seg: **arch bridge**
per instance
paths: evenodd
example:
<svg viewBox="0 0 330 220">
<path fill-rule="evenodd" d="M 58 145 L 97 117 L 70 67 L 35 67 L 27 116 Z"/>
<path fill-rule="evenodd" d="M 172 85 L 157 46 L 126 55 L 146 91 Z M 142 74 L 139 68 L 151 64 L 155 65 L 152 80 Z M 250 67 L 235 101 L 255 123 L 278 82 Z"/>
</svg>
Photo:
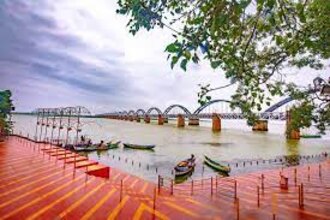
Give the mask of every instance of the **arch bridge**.
<svg viewBox="0 0 330 220">
<path fill-rule="evenodd" d="M 141 118 L 146 123 L 150 123 L 151 120 L 158 120 L 158 124 L 161 125 L 168 122 L 168 118 L 177 119 L 177 127 L 185 127 L 185 120 L 188 120 L 188 125 L 193 125 L 198 126 L 200 119 L 212 119 L 212 131 L 221 131 L 221 119 L 232 120 L 244 120 L 245 118 L 244 114 L 238 109 L 231 109 L 231 100 L 221 99 L 213 100 L 199 107 L 193 111 L 191 111 L 183 105 L 177 104 L 170 105 L 163 112 L 160 108 L 152 107 L 146 110 L 142 109 L 118 112 L 113 113 L 101 114 L 107 118 L 135 121 L 140 122 Z M 290 112 L 280 109 L 284 106 L 295 101 L 292 97 L 287 97 L 264 110 L 255 114 L 259 119 L 253 127 L 252 129 L 258 131 L 268 131 L 268 120 L 272 120 L 287 121 L 287 125 L 289 125 L 291 121 Z M 222 109 L 210 109 L 215 105 L 219 105 L 220 104 Z M 316 89 L 310 89 L 308 93 L 315 93 Z"/>
</svg>

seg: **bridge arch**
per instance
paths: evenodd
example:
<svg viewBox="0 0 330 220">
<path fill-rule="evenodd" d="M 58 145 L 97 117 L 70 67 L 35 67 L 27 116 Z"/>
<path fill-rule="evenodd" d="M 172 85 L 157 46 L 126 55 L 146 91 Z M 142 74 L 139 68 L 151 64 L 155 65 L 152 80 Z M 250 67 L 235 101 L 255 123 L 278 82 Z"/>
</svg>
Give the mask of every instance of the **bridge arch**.
<svg viewBox="0 0 330 220">
<path fill-rule="evenodd" d="M 294 101 L 294 99 L 290 96 L 286 98 L 271 106 L 264 111 L 265 112 L 272 112 L 284 105 L 292 101 Z M 320 88 L 311 88 L 307 90 L 308 95 L 309 94 L 316 93 L 320 91 Z M 314 79 L 314 84 L 316 83 L 315 81 L 318 80 L 320 80 L 320 78 L 315 78 L 317 79 Z M 322 78 L 321 81 L 323 80 L 324 81 Z"/>
<path fill-rule="evenodd" d="M 121 111 L 123 112 L 119 112 L 119 114 L 123 115 L 127 115 L 129 113 L 126 111 Z"/>
<path fill-rule="evenodd" d="M 275 104 L 266 109 L 264 112 L 273 112 L 277 109 L 286 104 L 292 101 L 293 101 L 295 100 L 291 97 L 288 97 Z"/>
<path fill-rule="evenodd" d="M 208 102 L 202 106 L 201 106 L 195 110 L 193 114 L 196 115 L 198 115 L 200 113 L 206 108 L 211 105 L 215 103 L 223 102 L 227 103 L 231 103 L 231 101 L 223 99 L 216 99 L 218 100 L 213 100 L 209 102 Z"/>
<path fill-rule="evenodd" d="M 143 109 L 139 109 L 134 113 L 137 115 L 139 115 L 140 112 L 141 115 L 145 115 L 145 111 Z"/>
<path fill-rule="evenodd" d="M 186 113 L 184 114 L 191 115 L 191 113 L 187 108 L 183 106 L 178 104 L 176 104 L 169 106 L 166 110 L 165 108 L 164 115 L 166 115 L 174 108 L 179 108 L 181 109 Z"/>
<path fill-rule="evenodd" d="M 159 115 L 162 115 L 162 111 L 158 108 L 156 107 L 152 107 L 145 113 L 149 115 L 152 111 L 156 111 Z"/>
<path fill-rule="evenodd" d="M 134 115 L 135 113 L 135 111 L 134 110 L 130 110 L 128 113 L 128 115 Z"/>
</svg>

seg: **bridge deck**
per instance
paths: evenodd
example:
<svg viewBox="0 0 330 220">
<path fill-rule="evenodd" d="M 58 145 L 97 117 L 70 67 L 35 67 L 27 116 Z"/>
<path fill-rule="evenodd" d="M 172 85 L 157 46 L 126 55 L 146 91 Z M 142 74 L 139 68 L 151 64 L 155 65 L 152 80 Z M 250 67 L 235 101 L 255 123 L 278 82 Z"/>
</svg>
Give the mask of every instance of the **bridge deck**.
<svg viewBox="0 0 330 220">
<path fill-rule="evenodd" d="M 19 138 L 11 137 L 7 142 L 0 145 L 0 219 L 52 219 L 56 218 L 65 219 L 236 219 L 239 206 L 239 219 L 271 219 L 273 212 L 280 219 L 330 219 L 330 162 L 322 162 L 322 173 L 320 177 L 318 170 L 318 165 L 312 165 L 308 176 L 306 167 L 298 167 L 298 183 L 305 182 L 304 208 L 298 208 L 296 195 L 297 188 L 292 178 L 289 178 L 289 190 L 280 190 L 278 186 L 278 170 L 265 172 L 265 185 L 264 194 L 260 196 L 260 208 L 257 205 L 256 183 L 261 173 L 253 173 L 237 177 L 239 205 L 231 198 L 220 193 L 221 189 L 212 197 L 206 193 L 196 193 L 192 196 L 174 192 L 173 196 L 169 195 L 168 191 L 162 191 L 160 195 L 156 195 L 155 212 L 154 208 L 154 192 L 156 185 L 134 176 L 110 167 L 110 176 L 109 180 L 87 175 L 84 168 L 74 169 L 72 164 L 63 165 L 63 160 L 58 160 L 38 150 L 41 146 Z M 291 175 L 293 169 L 283 170 L 284 175 Z M 119 180 L 123 180 L 123 188 Z"/>
</svg>

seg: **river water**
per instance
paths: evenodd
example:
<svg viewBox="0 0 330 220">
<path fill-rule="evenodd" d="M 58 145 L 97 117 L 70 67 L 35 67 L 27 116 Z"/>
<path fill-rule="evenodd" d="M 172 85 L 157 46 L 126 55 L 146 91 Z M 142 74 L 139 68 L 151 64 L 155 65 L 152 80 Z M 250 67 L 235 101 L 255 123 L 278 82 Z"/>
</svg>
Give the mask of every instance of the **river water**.
<svg viewBox="0 0 330 220">
<path fill-rule="evenodd" d="M 120 140 L 126 142 L 141 144 L 156 144 L 155 151 L 146 151 L 120 148 L 99 153 L 93 152 L 88 154 L 89 158 L 114 167 L 121 169 L 138 176 L 154 181 L 156 180 L 158 174 L 170 176 L 174 166 L 180 161 L 189 157 L 193 153 L 197 158 L 197 164 L 196 169 L 191 178 L 200 178 L 215 175 L 215 171 L 203 165 L 203 155 L 207 155 L 218 160 L 231 165 L 232 169 L 231 175 L 239 173 L 277 166 L 282 166 L 282 163 L 273 162 L 270 164 L 264 163 L 256 165 L 248 163 L 244 166 L 239 162 L 255 159 L 272 159 L 282 155 L 293 156 L 314 155 L 324 152 L 330 152 L 330 138 L 329 134 L 317 139 L 286 140 L 284 133 L 285 123 L 278 121 L 269 121 L 269 132 L 253 132 L 246 124 L 243 120 L 222 120 L 222 131 L 217 133 L 211 132 L 211 125 L 210 121 L 201 121 L 199 126 L 187 126 L 183 128 L 176 127 L 176 120 L 169 120 L 169 123 L 161 126 L 157 125 L 155 121 L 150 124 L 116 120 L 89 118 L 85 118 L 82 119 L 83 125 L 81 134 L 85 134 L 92 139 L 94 143 L 104 140 L 107 141 L 113 139 Z M 25 115 L 14 115 L 15 126 L 14 131 L 31 137 L 35 135 L 36 125 L 36 117 Z M 314 133 L 317 131 L 309 129 L 301 132 L 304 133 Z M 298 163 L 304 163 L 304 159 L 298 160 Z M 72 132 L 71 139 L 75 138 L 74 132 Z M 49 130 L 47 134 L 48 138 L 51 132 Z M 64 131 L 61 138 L 64 138 Z M 237 168 L 235 163 L 239 163 Z"/>
</svg>

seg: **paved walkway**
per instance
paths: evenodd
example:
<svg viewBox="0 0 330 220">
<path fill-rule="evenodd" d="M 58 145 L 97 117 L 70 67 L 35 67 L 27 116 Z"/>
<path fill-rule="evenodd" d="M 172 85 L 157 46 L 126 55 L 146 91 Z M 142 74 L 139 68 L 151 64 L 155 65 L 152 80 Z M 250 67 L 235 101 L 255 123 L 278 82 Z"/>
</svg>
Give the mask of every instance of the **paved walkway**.
<svg viewBox="0 0 330 220">
<path fill-rule="evenodd" d="M 330 162 L 321 163 L 321 170 L 318 164 L 298 168 L 295 182 L 295 172 L 294 168 L 282 170 L 283 175 L 289 177 L 289 190 L 283 190 L 279 189 L 279 170 L 263 172 L 264 177 L 263 188 L 261 182 L 261 173 L 254 173 L 236 177 L 237 185 L 237 198 L 236 201 L 231 193 L 233 187 L 225 183 L 234 179 L 218 179 L 216 186 L 213 182 L 212 194 L 206 183 L 200 188 L 196 185 L 191 197 L 191 186 L 189 182 L 179 186 L 174 185 L 172 196 L 169 188 L 162 187 L 160 194 L 156 193 L 156 185 L 137 177 L 115 169 L 111 168 L 109 180 L 85 174 L 85 168 L 75 169 L 72 163 L 65 164 L 62 160 L 42 151 L 44 144 L 36 144 L 17 137 L 11 137 L 7 142 L 0 145 L 0 219 L 126 219 L 249 219 L 272 219 L 274 214 L 277 219 L 330 219 Z M 303 182 L 303 199 L 299 198 L 297 192 Z M 258 204 L 258 185 L 259 187 L 259 207 Z"/>
</svg>

